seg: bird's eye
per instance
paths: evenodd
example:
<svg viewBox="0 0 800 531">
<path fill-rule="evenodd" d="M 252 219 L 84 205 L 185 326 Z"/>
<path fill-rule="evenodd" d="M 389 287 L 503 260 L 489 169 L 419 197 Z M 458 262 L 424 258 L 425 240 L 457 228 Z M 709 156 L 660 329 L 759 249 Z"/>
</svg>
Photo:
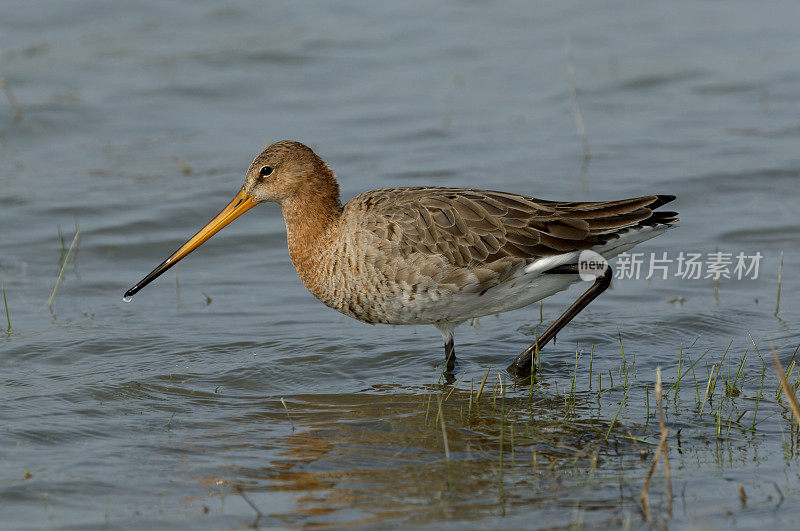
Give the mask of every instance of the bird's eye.
<svg viewBox="0 0 800 531">
<path fill-rule="evenodd" d="M 264 166 L 260 169 L 259 173 L 261 177 L 266 177 L 273 173 L 273 168 L 269 166 Z"/>
</svg>

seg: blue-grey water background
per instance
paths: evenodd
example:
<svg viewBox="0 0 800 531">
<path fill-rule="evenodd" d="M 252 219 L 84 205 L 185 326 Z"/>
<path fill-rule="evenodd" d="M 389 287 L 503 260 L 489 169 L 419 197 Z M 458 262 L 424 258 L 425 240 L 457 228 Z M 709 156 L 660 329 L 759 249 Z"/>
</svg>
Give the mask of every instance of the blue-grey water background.
<svg viewBox="0 0 800 531">
<path fill-rule="evenodd" d="M 549 199 L 602 200 L 653 193 L 676 193 L 681 225 L 640 248 L 675 258 L 682 251 L 763 253 L 759 279 L 719 281 L 675 278 L 619 281 L 568 327 L 545 352 L 545 382 L 569 379 L 577 343 L 594 345 L 594 371 L 619 367 L 619 335 L 648 383 L 657 364 L 674 365 L 681 345 L 722 352 L 731 339 L 739 357 L 753 338 L 765 353 L 771 340 L 786 364 L 798 341 L 800 124 L 800 5 L 796 2 L 400 2 L 132 2 L 7 0 L 0 11 L 0 73 L 22 116 L 0 95 L 0 274 L 12 322 L 9 331 L 0 309 L 0 512 L 4 526 L 241 526 L 253 521 L 253 510 L 229 485 L 250 486 L 249 499 L 264 512 L 260 526 L 411 525 L 438 527 L 568 526 L 579 502 L 562 503 L 558 489 L 522 503 L 509 503 L 484 492 L 458 499 L 432 496 L 424 464 L 404 475 L 415 463 L 396 458 L 413 445 L 380 442 L 393 428 L 386 415 L 392 401 L 421 402 L 438 379 L 442 355 L 439 333 L 431 327 L 367 326 L 327 309 L 307 293 L 290 265 L 279 207 L 261 206 L 234 223 L 126 305 L 120 295 L 190 236 L 233 197 L 253 156 L 271 140 L 295 139 L 311 145 L 339 175 L 344 201 L 370 187 L 430 185 L 501 189 Z M 797 460 L 785 451 L 787 422 L 777 414 L 759 425 L 762 437 L 717 462 L 704 458 L 702 442 L 691 459 L 673 454 L 673 481 L 684 497 L 673 526 L 797 525 Z M 460 386 L 506 364 L 531 341 L 540 309 L 533 306 L 457 330 Z M 634 503 L 608 484 L 581 518 L 588 526 L 643 525 Z M 50 311 L 47 304 L 77 223 L 80 236 Z M 575 86 L 591 155 L 585 164 L 569 86 Z M 546 322 L 579 293 L 575 286 L 542 306 Z M 364 489 L 388 498 L 397 510 L 376 512 Z M 784 257 L 779 315 L 775 314 L 780 252 Z M 641 420 L 641 403 L 627 406 L 620 417 Z M 739 505 L 738 485 L 752 493 L 750 506 Z M 788 501 L 779 505 L 773 481 Z"/>
</svg>

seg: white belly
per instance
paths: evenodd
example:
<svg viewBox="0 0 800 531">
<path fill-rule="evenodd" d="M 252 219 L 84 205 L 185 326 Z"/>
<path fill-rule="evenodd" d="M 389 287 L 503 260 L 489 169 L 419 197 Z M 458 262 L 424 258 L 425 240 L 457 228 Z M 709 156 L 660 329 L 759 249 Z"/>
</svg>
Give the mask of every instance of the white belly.
<svg viewBox="0 0 800 531">
<path fill-rule="evenodd" d="M 472 318 L 505 312 L 521 308 L 552 295 L 569 287 L 573 283 L 581 280 L 577 275 L 532 274 L 520 273 L 519 275 L 480 294 L 476 292 L 440 293 L 433 292 L 424 297 L 419 297 L 413 301 L 405 303 L 396 316 L 402 321 L 395 324 L 434 324 L 440 322 L 462 322 Z"/>
</svg>

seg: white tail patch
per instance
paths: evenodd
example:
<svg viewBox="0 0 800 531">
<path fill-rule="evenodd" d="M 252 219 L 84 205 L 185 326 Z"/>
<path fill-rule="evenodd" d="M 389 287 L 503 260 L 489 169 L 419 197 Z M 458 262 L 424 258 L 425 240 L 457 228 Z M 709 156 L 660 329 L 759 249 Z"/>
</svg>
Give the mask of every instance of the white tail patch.
<svg viewBox="0 0 800 531">
<path fill-rule="evenodd" d="M 604 257 L 595 251 L 589 250 L 585 250 L 580 253 L 578 260 L 578 273 L 582 281 L 593 281 L 602 276 L 608 267 L 608 263 Z"/>
</svg>

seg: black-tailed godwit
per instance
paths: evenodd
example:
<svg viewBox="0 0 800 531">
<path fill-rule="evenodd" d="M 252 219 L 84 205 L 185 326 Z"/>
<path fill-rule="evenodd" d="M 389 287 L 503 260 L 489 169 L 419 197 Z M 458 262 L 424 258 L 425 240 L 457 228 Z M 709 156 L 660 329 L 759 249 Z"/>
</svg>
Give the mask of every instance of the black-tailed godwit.
<svg viewBox="0 0 800 531">
<path fill-rule="evenodd" d="M 603 202 L 562 202 L 541 200 L 513 193 L 471 189 L 428 187 L 389 188 L 364 192 L 342 206 L 335 174 L 310 148 L 296 141 L 282 141 L 271 144 L 252 161 L 240 192 L 215 218 L 124 295 L 128 299 L 236 218 L 261 202 L 275 202 L 281 206 L 286 226 L 289 254 L 300 279 L 311 293 L 329 307 L 363 322 L 402 325 L 432 324 L 439 329 L 444 339 L 447 370 L 453 371 L 455 360 L 453 330 L 468 319 L 519 309 L 558 292 L 579 281 L 578 258 L 581 251 L 593 250 L 607 260 L 663 232 L 678 219 L 676 212 L 654 211 L 675 198 L 670 195 L 654 195 Z M 606 265 L 588 290 L 508 367 L 516 375 L 531 375 L 533 355 L 611 283 L 611 269 Z"/>
</svg>

